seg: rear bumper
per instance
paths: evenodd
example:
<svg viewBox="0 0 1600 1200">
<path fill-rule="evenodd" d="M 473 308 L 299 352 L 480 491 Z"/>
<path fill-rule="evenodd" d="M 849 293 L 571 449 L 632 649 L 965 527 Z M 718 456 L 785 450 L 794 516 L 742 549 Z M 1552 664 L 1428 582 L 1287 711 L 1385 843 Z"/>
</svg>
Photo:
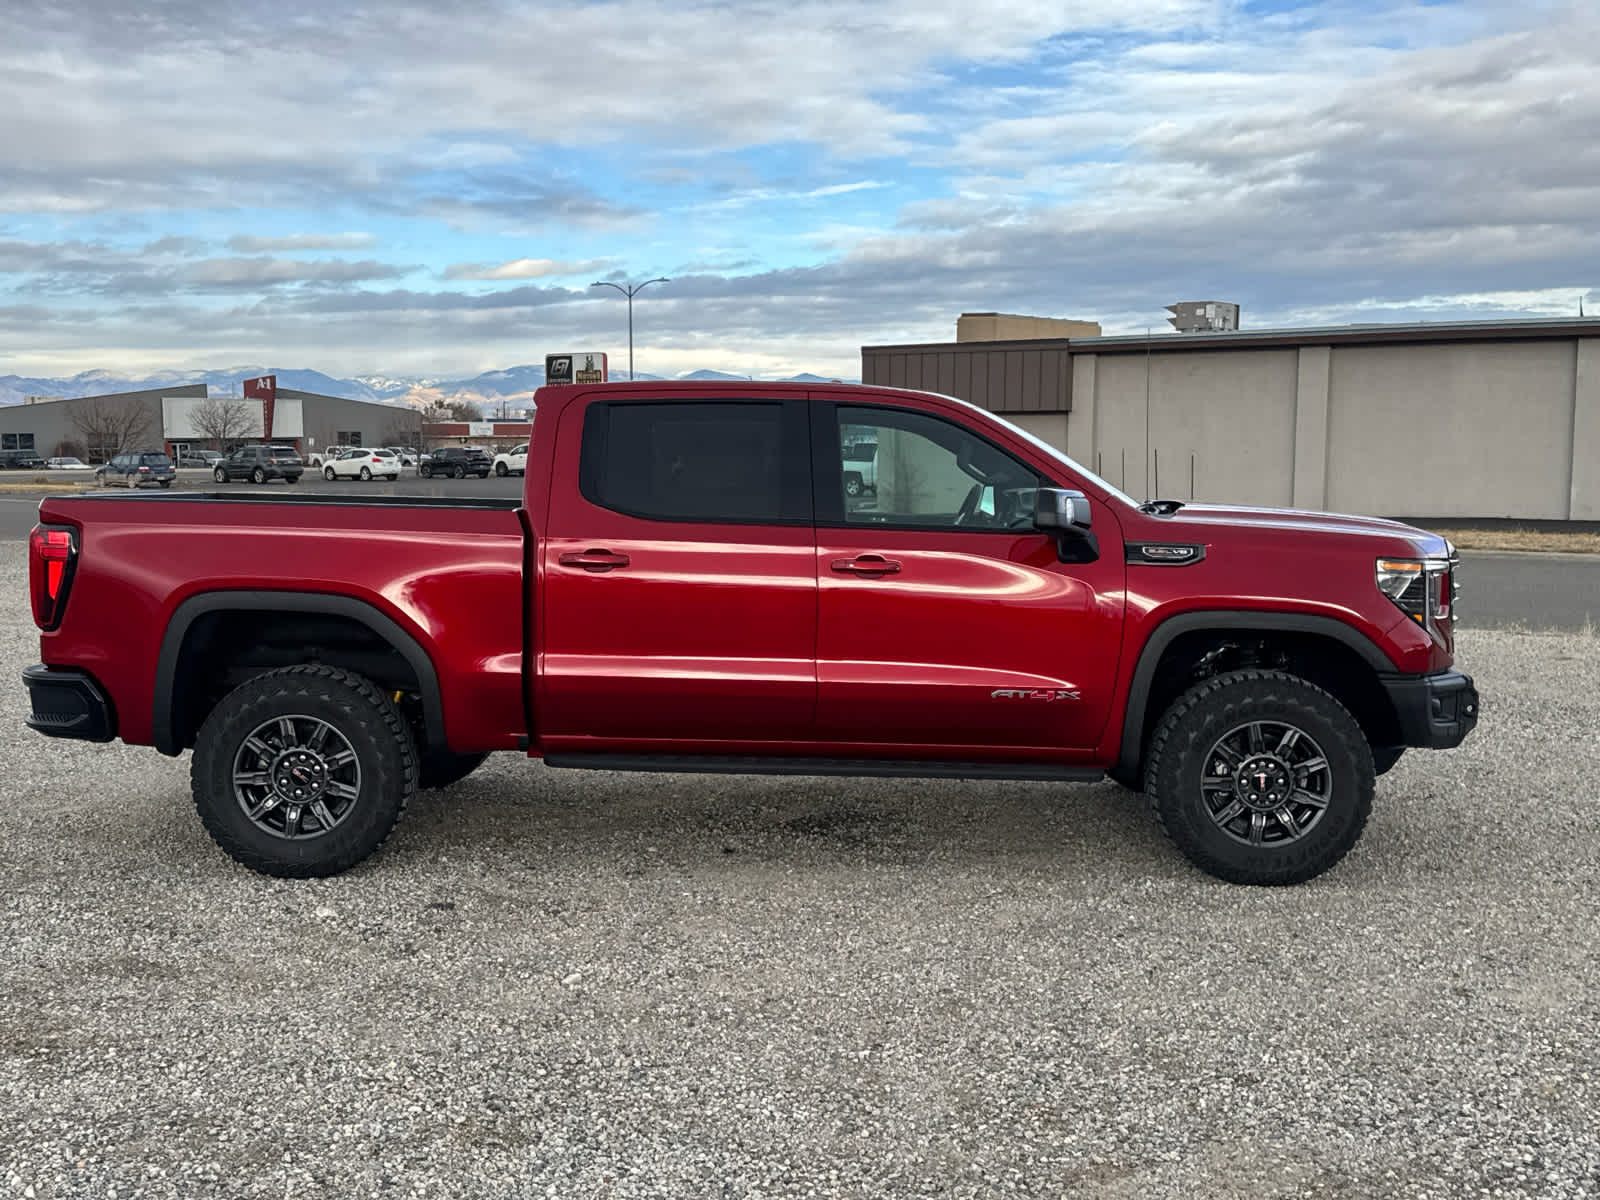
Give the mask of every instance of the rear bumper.
<svg viewBox="0 0 1600 1200">
<path fill-rule="evenodd" d="M 102 689 L 87 672 L 71 668 L 53 668 L 36 663 L 23 671 L 23 681 L 29 693 L 30 711 L 25 723 L 35 731 L 46 736 L 102 742 L 113 741 L 116 731 L 115 715 Z"/>
<path fill-rule="evenodd" d="M 1403 742 L 1406 746 L 1440 749 L 1453 748 L 1461 743 L 1476 725 L 1479 713 L 1479 697 L 1471 677 L 1453 670 L 1427 675 L 1396 675 L 1380 677 L 1398 718 Z"/>
</svg>

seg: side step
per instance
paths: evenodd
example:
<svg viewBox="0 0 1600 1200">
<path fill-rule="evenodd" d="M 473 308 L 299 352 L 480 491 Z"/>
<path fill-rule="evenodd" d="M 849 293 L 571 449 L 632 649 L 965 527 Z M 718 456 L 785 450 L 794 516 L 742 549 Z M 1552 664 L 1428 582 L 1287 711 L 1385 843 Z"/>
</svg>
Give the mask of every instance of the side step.
<svg viewBox="0 0 1600 1200">
<path fill-rule="evenodd" d="M 562 753 L 545 755 L 544 762 L 551 768 L 676 773 L 918 778 L 988 781 L 1037 781 L 1083 783 L 1100 781 L 1105 775 L 1102 769 L 1029 762 L 1003 762 L 999 763 L 943 761 L 672 755 L 637 755 L 593 753 Z"/>
</svg>

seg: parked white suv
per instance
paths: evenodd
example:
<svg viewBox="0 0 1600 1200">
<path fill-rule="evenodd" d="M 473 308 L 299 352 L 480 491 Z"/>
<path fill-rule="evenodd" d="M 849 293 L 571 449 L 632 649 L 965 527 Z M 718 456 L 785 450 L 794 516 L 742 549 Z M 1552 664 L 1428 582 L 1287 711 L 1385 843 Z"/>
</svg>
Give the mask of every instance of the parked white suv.
<svg viewBox="0 0 1600 1200">
<path fill-rule="evenodd" d="M 398 459 L 392 451 L 384 448 L 357 448 L 348 448 L 336 458 L 324 459 L 323 476 L 330 481 L 341 479 L 359 479 L 367 481 L 377 477 L 393 481 L 399 478 L 401 467 Z"/>
<path fill-rule="evenodd" d="M 493 472 L 499 477 L 504 477 L 510 474 L 525 475 L 528 446 L 524 443 L 494 457 Z"/>
</svg>

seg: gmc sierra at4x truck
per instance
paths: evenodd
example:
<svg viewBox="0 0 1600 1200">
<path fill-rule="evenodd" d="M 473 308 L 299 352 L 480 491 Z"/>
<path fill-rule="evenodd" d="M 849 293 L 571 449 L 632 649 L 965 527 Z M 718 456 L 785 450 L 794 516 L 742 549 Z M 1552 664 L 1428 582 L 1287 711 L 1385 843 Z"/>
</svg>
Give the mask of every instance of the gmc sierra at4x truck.
<svg viewBox="0 0 1600 1200">
<path fill-rule="evenodd" d="M 998 416 L 945 396 L 861 386 L 641 383 L 541 389 L 521 499 L 126 493 L 44 499 L 30 542 L 30 590 L 43 661 L 25 671 L 33 728 L 44 735 L 192 750 L 193 800 L 212 838 L 245 866 L 284 877 L 333 875 L 363 861 L 386 841 L 414 790 L 459 781 L 494 751 L 521 751 L 555 768 L 1117 782 L 1147 794 L 1162 828 L 1195 865 L 1229 882 L 1295 884 L 1334 866 L 1360 837 L 1380 776 L 1410 747 L 1453 748 L 1477 723 L 1477 691 L 1452 665 L 1456 558 L 1444 538 L 1384 519 L 1135 500 Z M 875 445 L 874 489 L 846 485 L 845 448 Z"/>
</svg>

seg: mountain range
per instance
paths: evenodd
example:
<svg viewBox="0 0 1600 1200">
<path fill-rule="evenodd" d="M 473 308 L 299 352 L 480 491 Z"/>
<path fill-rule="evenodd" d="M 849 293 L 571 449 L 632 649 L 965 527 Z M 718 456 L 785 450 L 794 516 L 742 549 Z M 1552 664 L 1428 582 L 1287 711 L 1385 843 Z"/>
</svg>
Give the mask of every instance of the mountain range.
<svg viewBox="0 0 1600 1200">
<path fill-rule="evenodd" d="M 470 379 L 452 380 L 378 375 L 336 378 L 314 369 L 248 366 L 202 371 L 163 370 L 138 378 L 104 370 L 88 370 L 64 379 L 0 375 L 0 404 L 19 404 L 27 394 L 69 397 L 125 392 L 205 382 L 216 395 L 240 395 L 243 379 L 274 373 L 281 387 L 372 402 L 402 404 L 428 399 L 469 400 L 488 405 L 513 397 L 525 397 L 544 383 L 543 365 L 522 365 L 483 373 Z M 744 380 L 750 377 L 703 368 L 675 378 L 686 380 Z M 786 381 L 821 383 L 827 378 L 803 372 Z M 658 380 L 665 377 L 637 374 L 638 380 Z"/>
</svg>

